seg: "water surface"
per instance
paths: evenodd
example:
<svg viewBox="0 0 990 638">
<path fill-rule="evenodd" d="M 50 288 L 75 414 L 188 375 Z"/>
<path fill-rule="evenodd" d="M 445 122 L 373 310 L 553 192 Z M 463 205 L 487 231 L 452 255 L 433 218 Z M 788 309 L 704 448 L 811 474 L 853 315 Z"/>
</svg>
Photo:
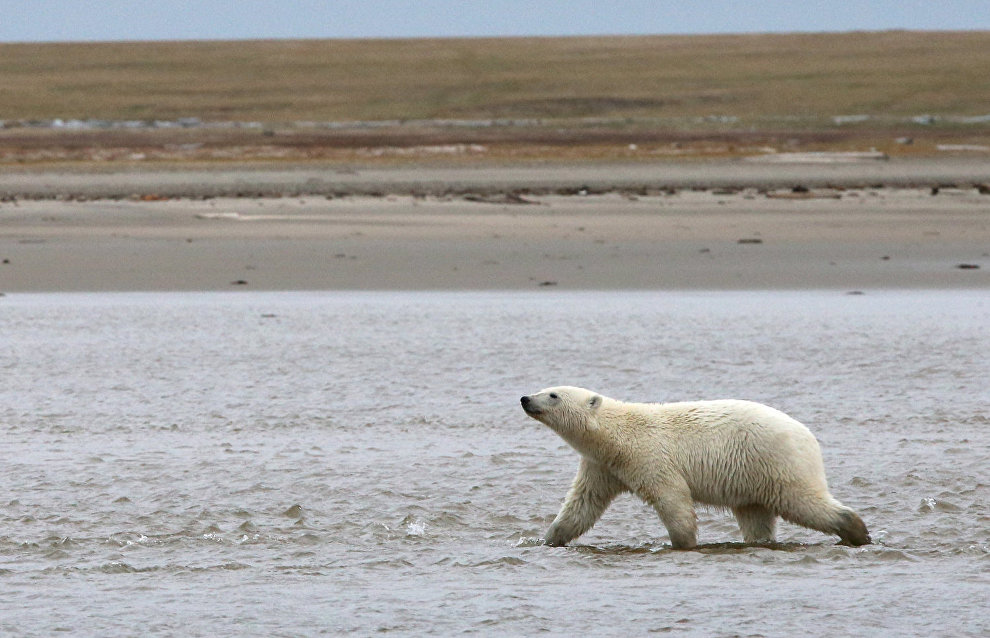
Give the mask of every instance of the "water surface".
<svg viewBox="0 0 990 638">
<path fill-rule="evenodd" d="M 990 558 L 990 400 L 990 298 L 982 291 L 873 292 L 855 297 L 836 292 L 620 293 L 542 291 L 538 293 L 275 293 L 12 295 L 0 300 L 0 633 L 35 637 L 65 630 L 80 635 L 319 635 L 345 632 L 640 635 L 654 631 L 688 635 L 987 635 Z M 742 397 L 775 405 L 808 425 L 821 441 L 832 492 L 863 516 L 877 543 L 863 548 L 836 547 L 834 538 L 782 522 L 774 547 L 745 547 L 730 513 L 701 511 L 698 551 L 673 551 L 655 514 L 629 495 L 619 499 L 593 530 L 567 548 L 546 548 L 538 542 L 566 492 L 578 458 L 562 441 L 518 408 L 519 395 L 563 383 L 586 386 L 627 401 Z"/>
</svg>

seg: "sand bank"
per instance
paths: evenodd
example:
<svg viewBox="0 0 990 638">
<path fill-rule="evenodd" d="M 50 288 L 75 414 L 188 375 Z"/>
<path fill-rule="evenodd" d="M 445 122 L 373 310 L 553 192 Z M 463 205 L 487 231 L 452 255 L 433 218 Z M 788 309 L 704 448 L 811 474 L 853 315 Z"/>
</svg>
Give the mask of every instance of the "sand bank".
<svg viewBox="0 0 990 638">
<path fill-rule="evenodd" d="M 876 187 L 928 187 L 945 183 L 963 186 L 990 182 L 990 157 L 982 154 L 971 156 L 904 160 L 844 162 L 827 160 L 809 163 L 806 159 L 768 163 L 743 160 L 607 164 L 584 163 L 493 166 L 412 166 L 351 168 L 325 165 L 276 168 L 244 166 L 195 170 L 184 168 L 160 169 L 140 167 L 98 169 L 98 165 L 74 169 L 50 170 L 8 170 L 0 174 L 0 198 L 120 198 L 147 195 L 167 197 L 233 197 L 256 196 L 425 194 L 434 195 L 523 191 L 541 194 L 575 192 L 584 188 L 596 192 L 621 191 L 639 192 L 676 188 L 785 188 L 794 186 L 856 188 Z"/>
<path fill-rule="evenodd" d="M 529 288 L 660 289 L 841 288 L 990 287 L 990 197 L 974 188 L 892 188 L 737 190 L 722 186 L 703 191 L 679 190 L 638 195 L 628 191 L 584 195 L 516 194 L 519 189 L 467 189 L 468 195 L 299 196 L 295 197 L 71 201 L 18 199 L 0 204 L 0 292 L 36 291 L 279 289 L 525 289 Z M 523 168 L 472 175 L 473 184 L 525 185 Z M 793 177 L 811 185 L 832 167 L 801 166 Z M 177 176 L 140 173 L 132 177 L 166 184 Z M 33 174 L 33 179 L 64 190 L 65 180 Z M 216 172 L 198 176 L 206 187 L 221 179 Z M 399 171 L 390 184 L 412 183 L 409 173 Z M 691 173 L 683 167 L 652 167 L 641 170 Z M 642 176 L 632 169 L 620 175 L 631 183 Z M 448 185 L 465 172 L 453 170 Z M 241 179 L 225 172 L 221 180 Z"/>
</svg>

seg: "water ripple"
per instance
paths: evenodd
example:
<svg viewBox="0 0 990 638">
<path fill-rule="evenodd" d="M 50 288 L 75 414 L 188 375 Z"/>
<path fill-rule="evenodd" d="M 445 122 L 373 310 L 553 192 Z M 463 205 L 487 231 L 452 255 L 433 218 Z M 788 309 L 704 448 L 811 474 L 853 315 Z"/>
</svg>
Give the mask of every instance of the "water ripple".
<svg viewBox="0 0 990 638">
<path fill-rule="evenodd" d="M 68 628 L 81 635 L 174 634 L 312 635 L 387 630 L 402 634 L 648 633 L 794 635 L 813 625 L 818 633 L 844 635 L 858 627 L 894 634 L 987 635 L 985 570 L 990 559 L 985 378 L 990 307 L 981 292 L 873 292 L 852 304 L 840 293 L 540 293 L 391 294 L 9 295 L 0 303 L 0 430 L 5 435 L 0 510 L 0 578 L 6 595 L 0 633 L 42 636 Z M 698 549 L 674 550 L 654 512 L 632 497 L 620 497 L 591 531 L 567 548 L 544 547 L 541 539 L 564 497 L 578 462 L 576 453 L 518 409 L 518 396 L 555 382 L 586 385 L 621 398 L 655 400 L 734 396 L 771 403 L 807 423 L 821 440 L 831 490 L 867 520 L 876 544 L 857 549 L 834 544 L 836 539 L 782 522 L 776 544 L 744 545 L 730 513 L 700 510 Z M 256 320 L 274 312 L 279 322 Z"/>
</svg>

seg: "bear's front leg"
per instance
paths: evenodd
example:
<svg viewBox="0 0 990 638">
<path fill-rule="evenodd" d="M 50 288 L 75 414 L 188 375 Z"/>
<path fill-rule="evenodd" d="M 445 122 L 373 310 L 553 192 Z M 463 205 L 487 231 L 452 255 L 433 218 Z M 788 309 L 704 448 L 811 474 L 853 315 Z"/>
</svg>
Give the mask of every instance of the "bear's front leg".
<svg viewBox="0 0 990 638">
<path fill-rule="evenodd" d="M 546 533 L 545 544 L 553 546 L 562 546 L 590 529 L 617 495 L 626 490 L 626 486 L 601 465 L 582 457 L 582 461 L 561 509 Z"/>
</svg>

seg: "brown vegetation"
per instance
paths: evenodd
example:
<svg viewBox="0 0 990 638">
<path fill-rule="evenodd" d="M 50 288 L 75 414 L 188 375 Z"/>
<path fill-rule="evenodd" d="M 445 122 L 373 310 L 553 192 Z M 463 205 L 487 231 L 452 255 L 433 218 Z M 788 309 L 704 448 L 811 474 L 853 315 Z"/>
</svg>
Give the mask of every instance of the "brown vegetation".
<svg viewBox="0 0 990 638">
<path fill-rule="evenodd" d="M 0 160 L 8 163 L 104 159 L 230 159 L 240 153 L 241 158 L 354 160 L 368 149 L 410 148 L 454 144 L 482 144 L 488 157 L 627 156 L 630 144 L 651 146 L 652 155 L 735 154 L 764 146 L 810 149 L 879 148 L 898 153 L 933 153 L 936 142 L 986 145 L 990 123 L 952 124 L 952 117 L 987 115 L 990 98 L 990 32 L 885 32 L 879 33 L 561 38 L 24 44 L 0 44 L 1 116 L 9 126 L 0 132 Z M 205 121 L 258 122 L 260 129 L 97 131 L 39 130 L 10 124 L 42 119 L 174 120 L 187 116 Z M 404 123 L 388 128 L 348 129 L 304 128 L 298 122 L 383 121 Z M 435 126 L 422 120 L 526 119 L 522 125 L 482 126 Z M 910 118 L 926 114 L 947 118 L 930 126 L 913 122 Z M 836 124 L 833 116 L 867 114 L 867 121 Z M 911 137 L 915 144 L 894 146 L 895 137 Z"/>
</svg>

